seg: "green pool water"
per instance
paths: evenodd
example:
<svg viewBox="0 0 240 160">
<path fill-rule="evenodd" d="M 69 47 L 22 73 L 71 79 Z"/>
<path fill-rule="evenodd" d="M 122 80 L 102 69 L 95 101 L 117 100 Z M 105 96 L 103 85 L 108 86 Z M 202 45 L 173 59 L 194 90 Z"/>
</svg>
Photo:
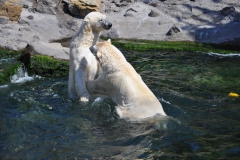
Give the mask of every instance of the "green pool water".
<svg viewBox="0 0 240 160">
<path fill-rule="evenodd" d="M 240 57 L 221 57 L 195 52 L 187 52 L 133 51 L 121 49 L 127 59 L 141 76 L 144 81 L 154 93 L 161 103 L 168 117 L 155 117 L 142 122 L 120 119 L 116 113 L 114 103 L 108 98 L 91 97 L 90 103 L 82 103 L 75 99 L 68 99 L 67 94 L 68 77 L 56 78 L 33 77 L 33 80 L 22 83 L 11 83 L 0 86 L 0 159 L 116 159 L 233 159 L 240 159 L 240 98 L 228 97 L 229 92 L 240 93 Z"/>
</svg>

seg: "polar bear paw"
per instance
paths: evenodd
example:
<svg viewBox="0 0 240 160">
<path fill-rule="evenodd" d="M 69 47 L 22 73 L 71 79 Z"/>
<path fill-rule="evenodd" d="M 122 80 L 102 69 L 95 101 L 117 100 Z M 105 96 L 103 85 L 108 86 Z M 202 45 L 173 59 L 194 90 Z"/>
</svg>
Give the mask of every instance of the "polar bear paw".
<svg viewBox="0 0 240 160">
<path fill-rule="evenodd" d="M 78 101 L 84 102 L 88 102 L 90 100 L 86 97 L 80 97 L 80 100 Z"/>
</svg>

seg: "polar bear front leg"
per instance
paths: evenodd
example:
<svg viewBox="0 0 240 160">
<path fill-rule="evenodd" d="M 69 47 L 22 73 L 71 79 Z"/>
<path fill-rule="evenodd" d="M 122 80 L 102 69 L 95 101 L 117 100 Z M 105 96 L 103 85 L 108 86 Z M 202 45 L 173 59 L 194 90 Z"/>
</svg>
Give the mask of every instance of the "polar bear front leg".
<svg viewBox="0 0 240 160">
<path fill-rule="evenodd" d="M 108 96 L 108 93 L 106 93 L 107 88 L 106 85 L 107 84 L 109 83 L 106 83 L 103 77 L 105 76 L 101 76 L 99 77 L 95 80 L 86 82 L 86 86 L 89 92 L 89 93 L 94 94 L 100 94 Z"/>
<path fill-rule="evenodd" d="M 90 95 L 87 89 L 85 84 L 86 80 L 86 66 L 87 64 L 85 62 L 81 61 L 79 65 L 80 66 L 76 66 L 75 75 L 75 81 L 76 91 L 79 97 L 80 97 L 80 101 L 85 102 L 87 102 L 89 99 Z"/>
<path fill-rule="evenodd" d="M 77 95 L 75 87 L 75 81 L 74 83 L 75 79 L 74 73 L 75 75 L 75 69 L 74 69 L 72 64 L 70 62 L 69 66 L 70 64 L 69 73 L 68 88 L 68 94 L 69 98 L 75 98 Z"/>
</svg>

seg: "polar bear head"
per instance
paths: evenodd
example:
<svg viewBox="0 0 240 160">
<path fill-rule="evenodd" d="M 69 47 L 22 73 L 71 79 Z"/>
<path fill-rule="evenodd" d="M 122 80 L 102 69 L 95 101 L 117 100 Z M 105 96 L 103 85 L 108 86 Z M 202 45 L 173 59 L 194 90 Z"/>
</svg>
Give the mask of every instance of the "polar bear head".
<svg viewBox="0 0 240 160">
<path fill-rule="evenodd" d="M 90 13 L 84 18 L 84 22 L 88 24 L 94 32 L 95 31 L 99 32 L 105 30 L 109 30 L 112 26 L 112 25 L 107 19 L 106 15 L 103 14 L 99 12 L 92 12 Z"/>
</svg>

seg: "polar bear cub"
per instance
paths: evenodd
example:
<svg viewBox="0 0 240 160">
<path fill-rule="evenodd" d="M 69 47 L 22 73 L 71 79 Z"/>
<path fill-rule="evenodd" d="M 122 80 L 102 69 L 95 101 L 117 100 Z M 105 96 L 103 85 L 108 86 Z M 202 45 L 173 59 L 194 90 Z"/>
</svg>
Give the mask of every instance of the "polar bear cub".
<svg viewBox="0 0 240 160">
<path fill-rule="evenodd" d="M 68 92 L 70 98 L 75 98 L 73 97 L 79 96 L 81 101 L 88 101 L 90 96 L 85 84 L 86 81 L 93 80 L 98 76 L 99 72 L 99 66 L 97 61 L 95 57 L 89 49 L 89 47 L 96 44 L 98 40 L 101 31 L 110 29 L 112 25 L 107 19 L 105 15 L 98 12 L 91 12 L 85 17 L 83 22 L 79 30 L 73 38 L 70 45 L 70 58 L 69 63 L 70 67 L 69 71 Z"/>
<path fill-rule="evenodd" d="M 144 118 L 151 117 L 157 114 L 166 115 L 159 100 L 155 96 L 152 92 L 143 81 L 140 76 L 130 64 L 126 60 L 122 53 L 118 49 L 112 45 L 110 41 L 97 43 L 94 47 L 89 48 L 96 57 L 101 67 L 103 73 L 99 76 L 96 80 L 87 82 L 87 87 L 90 93 L 95 94 L 101 94 L 109 96 L 117 105 L 117 112 L 121 118 L 140 119 Z"/>
</svg>

